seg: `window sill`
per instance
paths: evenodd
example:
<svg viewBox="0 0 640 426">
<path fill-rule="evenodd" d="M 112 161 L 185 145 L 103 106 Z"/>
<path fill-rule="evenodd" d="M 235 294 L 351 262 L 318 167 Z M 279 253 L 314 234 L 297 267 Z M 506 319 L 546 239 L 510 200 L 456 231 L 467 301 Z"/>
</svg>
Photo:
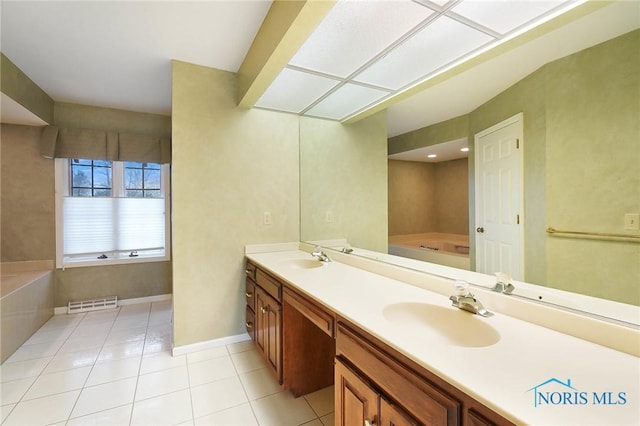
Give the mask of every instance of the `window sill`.
<svg viewBox="0 0 640 426">
<path fill-rule="evenodd" d="M 56 268 L 60 269 L 84 267 L 118 265 L 133 264 L 159 262 L 164 262 L 172 260 L 169 255 L 159 256 L 150 256 L 138 255 L 140 256 L 129 258 L 130 257 L 100 259 L 92 258 L 72 259 L 74 260 L 66 259 L 56 264 Z"/>
</svg>

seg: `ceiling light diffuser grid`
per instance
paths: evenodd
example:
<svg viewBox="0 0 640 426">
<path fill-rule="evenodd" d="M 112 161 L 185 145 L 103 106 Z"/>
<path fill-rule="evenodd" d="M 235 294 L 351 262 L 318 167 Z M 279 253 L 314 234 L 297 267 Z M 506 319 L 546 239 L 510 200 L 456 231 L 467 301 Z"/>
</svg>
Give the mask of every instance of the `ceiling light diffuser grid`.
<svg viewBox="0 0 640 426">
<path fill-rule="evenodd" d="M 307 115 L 336 120 L 341 120 L 353 112 L 366 107 L 371 104 L 380 100 L 389 94 L 388 92 L 350 83 L 348 83 L 338 89 L 305 113 Z"/>
<path fill-rule="evenodd" d="M 445 16 L 439 18 L 364 71 L 355 77 L 354 80 L 397 90 L 423 77 L 472 52 L 482 46 L 494 40 L 495 38 Z"/>
<path fill-rule="evenodd" d="M 529 1 L 517 0 L 498 0 L 488 1 L 466 0 L 456 5 L 452 11 L 495 31 L 503 35 L 545 14 L 566 2 L 562 0 L 556 0 L 552 1 L 544 0 Z"/>
<path fill-rule="evenodd" d="M 338 85 L 340 81 L 294 70 L 284 68 L 278 76 L 257 102 L 255 106 L 270 109 L 296 113 L 300 113 L 306 108 L 311 105 L 334 87 Z"/>
<path fill-rule="evenodd" d="M 408 0 L 364 1 L 347 0 L 337 2 L 330 12 L 302 46 L 289 63 L 295 66 L 346 78 L 434 13 L 433 10 Z"/>
<path fill-rule="evenodd" d="M 348 119 L 412 87 L 454 67 L 475 56 L 585 1 L 581 0 L 466 0 L 459 1 L 434 0 L 339 0 L 333 8 L 277 78 L 256 104 L 260 107 L 337 120 Z"/>
</svg>

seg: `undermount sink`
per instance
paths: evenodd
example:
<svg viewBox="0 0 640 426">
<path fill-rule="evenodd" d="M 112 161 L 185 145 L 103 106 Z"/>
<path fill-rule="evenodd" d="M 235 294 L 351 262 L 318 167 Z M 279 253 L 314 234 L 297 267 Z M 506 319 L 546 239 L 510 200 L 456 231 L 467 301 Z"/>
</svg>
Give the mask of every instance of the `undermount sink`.
<svg viewBox="0 0 640 426">
<path fill-rule="evenodd" d="M 311 259 L 288 259 L 281 262 L 291 268 L 298 269 L 311 269 L 321 267 L 325 264 L 319 260 Z"/>
<path fill-rule="evenodd" d="M 500 341 L 500 335 L 496 329 L 487 323 L 486 319 L 456 308 L 443 307 L 426 303 L 404 302 L 388 305 L 383 310 L 383 317 L 388 321 L 404 325 L 417 331 L 416 338 L 455 346 L 470 347 L 483 347 L 492 345 Z"/>
</svg>

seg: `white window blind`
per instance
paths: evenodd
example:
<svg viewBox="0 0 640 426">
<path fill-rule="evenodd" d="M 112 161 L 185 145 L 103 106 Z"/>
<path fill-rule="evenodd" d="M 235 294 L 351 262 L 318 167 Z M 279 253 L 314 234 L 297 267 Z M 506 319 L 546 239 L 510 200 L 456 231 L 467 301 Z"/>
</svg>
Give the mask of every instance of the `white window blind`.
<svg viewBox="0 0 640 426">
<path fill-rule="evenodd" d="M 154 165 L 143 164 L 137 169 L 144 169 L 141 175 L 145 183 L 132 197 L 126 185 L 135 187 L 141 183 L 125 175 L 126 168 L 125 163 L 112 162 L 113 180 L 109 192 L 112 196 L 71 195 L 70 181 L 77 176 L 71 173 L 70 161 L 58 159 L 56 163 L 56 225 L 57 245 L 56 265 L 61 268 L 69 267 L 163 261 L 170 260 L 170 223 L 169 219 L 170 193 L 167 183 L 169 170 L 168 166 L 162 165 L 160 169 Z M 89 166 L 78 162 L 78 169 L 94 180 L 80 181 L 80 171 L 77 181 L 86 184 L 95 184 L 95 173 L 79 166 Z"/>
<path fill-rule="evenodd" d="M 63 250 L 65 256 L 121 251 L 134 251 L 154 250 L 164 248 L 165 236 L 164 199 L 108 198 L 86 197 L 64 197 L 63 204 L 65 221 Z"/>
</svg>

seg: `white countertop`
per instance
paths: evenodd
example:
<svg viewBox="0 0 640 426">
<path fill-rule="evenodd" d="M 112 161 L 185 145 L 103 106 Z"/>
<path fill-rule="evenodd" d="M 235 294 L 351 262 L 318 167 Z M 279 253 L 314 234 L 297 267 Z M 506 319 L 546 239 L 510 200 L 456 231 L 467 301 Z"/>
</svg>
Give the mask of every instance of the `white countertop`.
<svg viewBox="0 0 640 426">
<path fill-rule="evenodd" d="M 311 259 L 309 253 L 299 250 L 280 251 L 247 254 L 248 257 L 306 294 L 352 322 L 516 424 L 597 425 L 640 425 L 640 358 L 495 312 L 495 316 L 484 318 L 454 308 L 446 296 L 335 261 L 314 269 L 297 269 L 285 261 L 291 259 Z M 500 340 L 490 346 L 468 347 L 448 343 L 420 325 L 388 320 L 383 313 L 386 306 L 402 302 L 425 303 L 456 311 L 466 319 L 485 322 L 497 331 Z M 533 405 L 536 391 L 551 394 L 553 403 Z M 425 274 L 425 280 L 432 280 L 436 286 L 447 280 Z M 561 394 L 567 392 L 566 403 L 558 403 Z M 569 380 L 571 388 L 562 385 Z"/>
</svg>

